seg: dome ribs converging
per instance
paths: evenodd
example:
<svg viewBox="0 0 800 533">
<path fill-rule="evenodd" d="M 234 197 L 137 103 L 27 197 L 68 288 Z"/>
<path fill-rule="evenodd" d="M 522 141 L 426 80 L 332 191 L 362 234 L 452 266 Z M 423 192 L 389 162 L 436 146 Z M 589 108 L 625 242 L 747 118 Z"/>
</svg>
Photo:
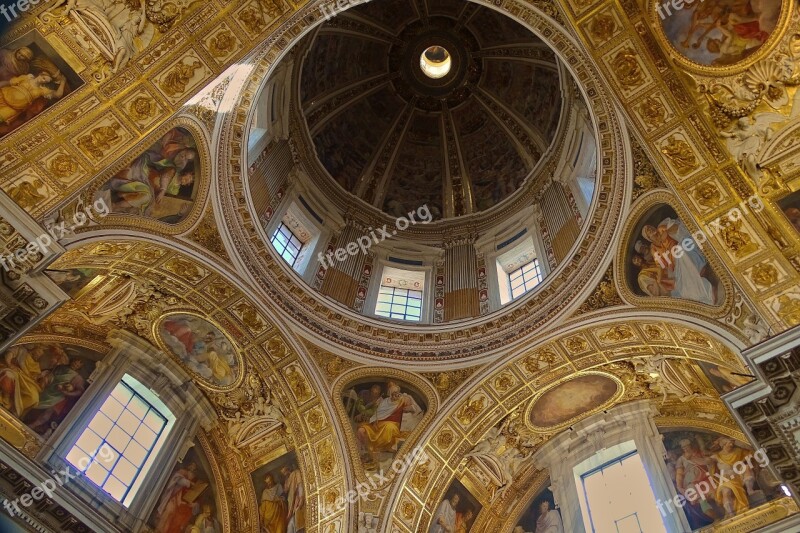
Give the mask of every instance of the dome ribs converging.
<svg viewBox="0 0 800 533">
<path fill-rule="evenodd" d="M 300 108 L 321 165 L 337 184 L 368 204 L 396 217 L 426 203 L 436 219 L 474 214 L 500 204 L 522 186 L 551 146 L 562 114 L 561 70 L 555 54 L 545 43 L 521 25 L 486 7 L 460 0 L 375 0 L 352 8 L 324 23 L 306 42 L 299 84 Z"/>
</svg>

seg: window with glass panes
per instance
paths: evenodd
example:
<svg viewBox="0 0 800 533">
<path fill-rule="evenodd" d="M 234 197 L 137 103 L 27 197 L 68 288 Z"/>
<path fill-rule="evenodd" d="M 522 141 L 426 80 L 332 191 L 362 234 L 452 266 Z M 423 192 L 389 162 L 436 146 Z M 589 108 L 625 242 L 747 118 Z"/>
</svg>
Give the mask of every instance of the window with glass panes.
<svg viewBox="0 0 800 533">
<path fill-rule="evenodd" d="M 294 267 L 303 245 L 296 235 L 292 232 L 286 224 L 281 223 L 272 236 L 271 241 L 276 250 L 291 267 Z"/>
<path fill-rule="evenodd" d="M 423 293 L 419 290 L 414 290 L 381 285 L 378 296 L 376 307 L 376 315 L 384 317 L 410 321 L 420 321 L 421 317 L 422 299 Z"/>
<path fill-rule="evenodd" d="M 542 281 L 542 275 L 538 259 L 536 257 L 534 260 L 524 265 L 518 269 L 508 274 L 512 300 L 525 293 L 537 285 Z"/>
<path fill-rule="evenodd" d="M 118 501 L 124 503 L 127 495 L 139 477 L 145 474 L 144 467 L 167 423 L 167 419 L 149 402 L 122 380 L 113 390 L 71 449 L 66 458 L 72 465 L 82 470 L 86 477 Z"/>
<path fill-rule="evenodd" d="M 586 473 L 581 476 L 585 501 L 588 511 L 591 531 L 601 533 L 611 532 L 622 533 L 665 533 L 666 531 L 659 513 L 655 497 L 641 458 L 637 452 L 632 452 L 600 466 Z"/>
</svg>

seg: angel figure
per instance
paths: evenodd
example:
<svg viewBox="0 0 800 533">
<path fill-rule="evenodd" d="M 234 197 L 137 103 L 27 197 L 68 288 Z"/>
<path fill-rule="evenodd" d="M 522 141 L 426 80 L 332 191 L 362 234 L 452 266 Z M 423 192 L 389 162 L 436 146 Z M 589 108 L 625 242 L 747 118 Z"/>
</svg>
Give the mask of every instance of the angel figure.
<svg viewBox="0 0 800 533">
<path fill-rule="evenodd" d="M 53 11 L 65 4 L 64 17 L 74 12 L 73 16 L 90 21 L 94 25 L 99 25 L 105 37 L 104 45 L 107 49 L 103 52 L 112 64 L 111 71 L 116 72 L 125 67 L 132 57 L 151 42 L 155 34 L 155 28 L 147 25 L 147 1 L 141 0 L 139 9 L 132 9 L 128 3 L 105 0 L 57 0 L 45 10 Z"/>
<path fill-rule="evenodd" d="M 634 365 L 637 373 L 645 375 L 651 391 L 662 393 L 662 399 L 661 404 L 663 405 L 670 395 L 677 397 L 682 403 L 705 395 L 697 391 L 693 391 L 676 369 L 671 366 L 667 357 L 661 355 L 656 356 L 637 358 L 632 361 Z"/>
<path fill-rule="evenodd" d="M 227 427 L 228 437 L 231 444 L 235 443 L 237 437 L 245 421 L 242 419 L 240 411 L 236 411 L 235 415 L 233 418 L 222 415 L 220 416 L 227 421 Z"/>
<path fill-rule="evenodd" d="M 740 118 L 732 130 L 719 132 L 721 136 L 728 139 L 726 143 L 729 150 L 750 177 L 760 185 L 765 173 L 761 168 L 758 156 L 762 146 L 772 138 L 773 133 L 770 127 L 774 123 L 786 121 L 786 117 L 776 113 L 759 113 L 754 120 L 747 116 Z"/>
<path fill-rule="evenodd" d="M 285 420 L 283 412 L 278 407 L 271 403 L 269 398 L 266 399 L 260 396 L 255 401 L 256 403 L 254 411 L 254 415 L 259 416 L 285 424 Z"/>
<path fill-rule="evenodd" d="M 143 0 L 141 12 L 129 12 L 126 20 L 119 26 L 119 32 L 114 44 L 114 58 L 112 68 L 112 72 L 116 72 L 127 65 L 129 61 L 138 50 L 136 42 L 137 37 L 143 33 L 147 22 L 145 10 L 145 3 Z"/>
<path fill-rule="evenodd" d="M 527 450 L 525 454 L 515 447 L 508 447 L 498 458 L 502 468 L 503 483 L 497 489 L 492 496 L 490 500 L 494 501 L 498 498 L 502 498 L 503 495 L 512 484 L 516 476 L 522 469 L 524 465 L 533 455 L 533 450 Z"/>
</svg>

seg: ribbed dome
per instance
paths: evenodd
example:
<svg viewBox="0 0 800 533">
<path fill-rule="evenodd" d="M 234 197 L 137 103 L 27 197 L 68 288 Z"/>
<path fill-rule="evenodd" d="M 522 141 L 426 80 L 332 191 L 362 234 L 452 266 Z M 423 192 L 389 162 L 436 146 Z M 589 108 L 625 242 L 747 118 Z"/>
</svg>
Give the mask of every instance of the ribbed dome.
<svg viewBox="0 0 800 533">
<path fill-rule="evenodd" d="M 486 210 L 500 203 L 520 187 L 547 150 L 555 136 L 561 109 L 561 88 L 557 61 L 551 49 L 525 28 L 493 10 L 459 0 L 416 2 L 408 0 L 378 0 L 347 10 L 325 23 L 313 34 L 300 71 L 300 102 L 320 163 L 342 188 L 393 216 L 399 216 L 426 203 L 437 218 L 453 217 Z M 434 68 L 447 57 L 449 71 L 441 77 L 431 77 L 422 70 L 426 59 Z"/>
</svg>

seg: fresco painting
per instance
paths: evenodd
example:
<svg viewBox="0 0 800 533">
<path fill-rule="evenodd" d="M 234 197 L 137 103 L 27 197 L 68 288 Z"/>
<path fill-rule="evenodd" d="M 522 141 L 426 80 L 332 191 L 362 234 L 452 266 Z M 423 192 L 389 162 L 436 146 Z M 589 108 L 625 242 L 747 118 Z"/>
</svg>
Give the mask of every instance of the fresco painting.
<svg viewBox="0 0 800 533">
<path fill-rule="evenodd" d="M 76 298 L 81 292 L 85 288 L 98 277 L 100 270 L 91 268 L 73 268 L 64 270 L 46 270 L 45 272 L 50 279 L 54 282 L 67 294 L 72 298 Z"/>
<path fill-rule="evenodd" d="M 625 267 L 627 282 L 634 293 L 641 296 L 664 297 L 689 300 L 709 305 L 718 305 L 724 301 L 725 291 L 707 259 L 691 236 L 689 230 L 670 205 L 661 204 L 645 214 L 634 227 L 628 241 Z M 683 245 L 684 253 L 679 257 L 674 257 L 673 248 L 687 239 L 696 244 L 690 248 Z"/>
<path fill-rule="evenodd" d="M 778 201 L 778 205 L 781 211 L 785 216 L 796 232 L 800 233 L 800 191 L 796 191 Z"/>
<path fill-rule="evenodd" d="M 96 192 L 95 200 L 103 199 L 110 208 L 111 213 L 143 216 L 170 224 L 176 224 L 184 220 L 193 207 L 200 177 L 200 163 L 196 140 L 186 128 L 176 127 L 166 133 L 128 166 L 118 172 Z"/>
<path fill-rule="evenodd" d="M 544 487 L 535 497 L 513 529 L 510 533 L 564 533 L 564 528 L 560 510 L 556 508 L 553 493 L 548 480 Z"/>
<path fill-rule="evenodd" d="M 561 384 L 547 391 L 535 402 L 530 411 L 530 423 L 537 427 L 553 427 L 568 421 L 582 414 L 587 414 L 592 410 L 610 401 L 618 393 L 618 386 L 615 381 L 605 376 L 591 374 L 578 377 Z"/>
<path fill-rule="evenodd" d="M 55 51 L 43 37 L 36 32 L 31 32 L 0 48 L 0 138 L 14 131 L 81 86 L 83 82 L 75 72 Z"/>
<path fill-rule="evenodd" d="M 258 504 L 258 514 L 260 522 L 260 531 L 272 533 L 304 533 L 306 529 L 306 510 L 305 505 L 306 489 L 302 473 L 298 466 L 297 458 L 295 452 L 289 452 L 257 469 L 251 476 Z"/>
<path fill-rule="evenodd" d="M 87 380 L 102 356 L 86 348 L 58 343 L 15 344 L 0 355 L 0 405 L 37 433 L 45 438 L 49 437 L 71 410 L 89 386 Z"/>
<path fill-rule="evenodd" d="M 454 479 L 441 502 L 436 506 L 428 533 L 467 533 L 471 531 L 476 518 L 482 507 L 478 501 L 458 479 Z"/>
<path fill-rule="evenodd" d="M 217 327 L 199 316 L 178 313 L 168 316 L 161 321 L 157 329 L 160 338 L 170 351 L 182 361 L 201 381 L 217 387 L 225 387 L 231 385 L 238 379 L 241 366 L 233 344 Z"/>
<path fill-rule="evenodd" d="M 157 533 L 176 533 L 180 532 L 201 533 L 221 533 L 222 529 L 216 503 L 216 489 L 208 462 L 199 445 L 196 441 L 183 458 L 174 468 L 148 520 L 148 525 Z"/>
<path fill-rule="evenodd" d="M 755 451 L 747 445 L 729 437 L 713 432 L 689 429 L 663 431 L 662 436 L 666 450 L 665 462 L 677 492 L 685 495 L 688 488 L 696 490 L 705 482 L 712 487 L 704 499 L 697 497 L 687 501 L 683 509 L 693 531 L 746 512 L 782 494 L 780 487 L 765 468 L 769 461 L 764 450 Z M 728 480 L 720 482 L 720 474 Z M 712 476 L 717 483 L 712 484 Z"/>
<path fill-rule="evenodd" d="M 427 403 L 423 395 L 404 382 L 394 379 L 365 379 L 348 385 L 342 393 L 345 410 L 356 438 L 361 460 L 366 471 L 388 472 L 397 453 L 409 435 L 419 424 L 427 411 Z"/>
<path fill-rule="evenodd" d="M 434 219 L 441 218 L 443 201 L 442 192 L 442 178 L 444 171 L 443 165 L 442 142 L 439 120 L 430 120 L 430 116 L 417 111 L 412 118 L 392 170 L 384 203 L 384 211 L 395 217 L 405 216 L 411 211 L 422 205 L 427 205 Z"/>
<path fill-rule="evenodd" d="M 395 104 L 400 100 L 387 89 L 383 89 L 356 102 L 349 107 L 349 112 L 336 114 L 313 138 L 320 162 L 336 182 L 347 191 L 354 193 L 359 178 L 366 169 L 380 147 L 382 137 L 389 129 L 393 120 L 403 107 Z"/>
<path fill-rule="evenodd" d="M 300 84 L 301 100 L 305 106 L 314 99 L 324 94 L 378 74 L 384 68 L 388 47 L 386 43 L 370 39 L 364 39 L 352 34 L 321 33 L 315 37 L 315 42 L 303 64 L 303 69 Z"/>
<path fill-rule="evenodd" d="M 753 378 L 741 375 L 727 367 L 702 361 L 697 361 L 698 365 L 714 387 L 720 394 L 724 394 L 750 382 Z"/>
<path fill-rule="evenodd" d="M 667 8 L 660 1 L 657 5 L 662 28 L 667 39 L 678 52 L 687 59 L 704 66 L 723 66 L 735 64 L 747 58 L 762 47 L 776 28 L 781 16 L 781 2 L 777 0 L 772 1 L 756 0 L 704 0 L 703 2 L 685 3 L 683 9 L 676 10 Z"/>
<path fill-rule="evenodd" d="M 477 210 L 485 210 L 499 203 L 513 193 L 521 186 L 530 170 L 512 142 L 501 127 L 481 106 L 465 106 L 453 112 L 454 124 L 462 146 L 471 147 L 463 155 L 465 161 L 466 173 L 472 181 L 474 199 Z"/>
</svg>

